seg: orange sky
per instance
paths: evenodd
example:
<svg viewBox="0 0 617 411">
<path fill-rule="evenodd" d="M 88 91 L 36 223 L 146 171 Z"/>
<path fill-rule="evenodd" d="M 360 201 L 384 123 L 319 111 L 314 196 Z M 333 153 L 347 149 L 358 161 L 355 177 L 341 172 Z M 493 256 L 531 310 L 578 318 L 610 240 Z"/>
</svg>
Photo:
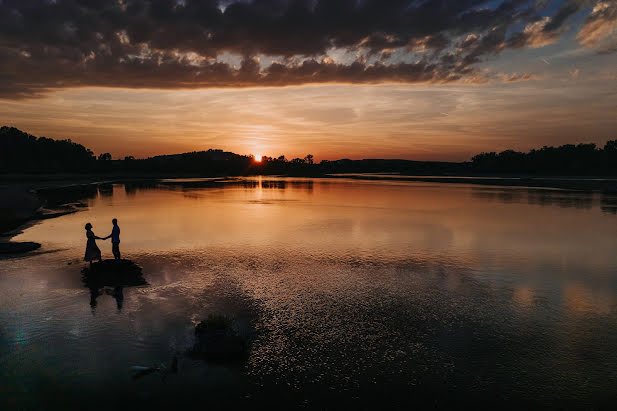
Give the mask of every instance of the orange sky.
<svg viewBox="0 0 617 411">
<path fill-rule="evenodd" d="M 602 144 L 609 138 L 616 138 L 617 81 L 592 79 L 541 80 L 518 83 L 465 86 L 385 85 L 374 86 L 330 85 L 275 88 L 180 90 L 135 90 L 104 88 L 77 88 L 54 92 L 40 99 L 5 101 L 0 104 L 4 124 L 14 126 L 35 135 L 56 138 L 70 138 L 90 148 L 96 153 L 111 152 L 114 158 L 129 155 L 139 157 L 218 148 L 238 153 L 277 156 L 283 154 L 290 158 L 311 153 L 318 160 L 344 158 L 400 158 L 424 160 L 466 160 L 478 152 L 513 148 L 523 150 L 539 146 L 591 141 Z"/>
</svg>

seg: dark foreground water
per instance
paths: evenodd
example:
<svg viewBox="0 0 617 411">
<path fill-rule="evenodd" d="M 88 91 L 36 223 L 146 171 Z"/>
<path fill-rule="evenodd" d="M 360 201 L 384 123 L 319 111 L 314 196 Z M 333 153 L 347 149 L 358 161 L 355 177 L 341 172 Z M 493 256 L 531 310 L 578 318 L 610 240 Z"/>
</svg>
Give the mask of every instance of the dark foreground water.
<svg viewBox="0 0 617 411">
<path fill-rule="evenodd" d="M 167 181 L 157 184 L 102 186 L 83 201 L 88 206 L 78 213 L 44 221 L 25 230 L 16 240 L 42 242 L 42 249 L 34 256 L 0 260 L 0 408 L 63 407 L 74 408 L 275 406 L 383 408 L 488 406 L 519 407 L 614 408 L 617 391 L 617 200 L 610 196 L 541 189 L 508 188 L 422 183 L 258 178 L 226 181 Z M 141 264 L 148 286 L 89 290 L 81 281 L 85 243 L 84 223 L 91 222 L 98 236 L 110 234 L 112 217 L 119 218 L 123 256 Z M 234 328 L 252 342 L 247 360 L 231 364 L 218 364 L 188 357 L 184 352 L 194 344 L 193 325 L 210 314 L 223 314 L 234 318 Z M 176 354 L 179 360 L 179 372 L 163 380 L 158 373 L 133 381 L 130 366 L 168 365 Z M 98 241 L 105 258 L 111 258 L 111 243 Z"/>
</svg>

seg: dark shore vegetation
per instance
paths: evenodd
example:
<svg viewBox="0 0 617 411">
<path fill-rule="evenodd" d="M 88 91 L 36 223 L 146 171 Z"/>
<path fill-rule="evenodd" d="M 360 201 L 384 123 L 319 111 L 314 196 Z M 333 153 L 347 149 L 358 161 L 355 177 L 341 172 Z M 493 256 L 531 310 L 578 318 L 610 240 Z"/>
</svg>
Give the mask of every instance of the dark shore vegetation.
<svg viewBox="0 0 617 411">
<path fill-rule="evenodd" d="M 160 176 L 164 177 L 185 176 L 205 177 L 214 176 L 267 175 L 318 176 L 349 173 L 395 173 L 403 175 L 428 176 L 617 176 L 617 140 L 608 141 L 602 148 L 592 144 L 565 145 L 557 147 L 545 147 L 524 153 L 510 150 L 477 154 L 468 162 L 417 161 L 390 159 L 371 159 L 355 160 L 345 159 L 315 163 L 313 156 L 309 154 L 303 158 L 288 159 L 284 156 L 274 157 L 264 156 L 259 163 L 251 156 L 211 149 L 204 151 L 137 159 L 131 156 L 114 160 L 108 152 L 95 156 L 91 150 L 70 140 L 55 140 L 43 137 L 38 138 L 12 127 L 1 127 L 0 132 L 0 174 L 8 175 L 17 173 L 38 175 L 53 173 L 74 173 L 113 176 Z"/>
<path fill-rule="evenodd" d="M 569 144 L 556 147 L 544 147 L 540 149 L 534 149 L 526 153 L 509 150 L 498 153 L 493 152 L 478 154 L 472 158 L 471 166 L 474 171 L 480 173 L 509 174 L 542 175 L 585 176 L 617 176 L 617 140 L 609 140 L 602 149 L 593 144 Z"/>
</svg>

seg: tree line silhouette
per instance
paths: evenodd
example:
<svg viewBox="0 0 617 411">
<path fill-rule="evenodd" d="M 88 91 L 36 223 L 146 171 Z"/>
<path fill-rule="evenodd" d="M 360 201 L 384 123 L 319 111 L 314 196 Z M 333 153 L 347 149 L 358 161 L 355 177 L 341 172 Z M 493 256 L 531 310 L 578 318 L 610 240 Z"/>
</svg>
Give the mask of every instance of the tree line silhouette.
<svg viewBox="0 0 617 411">
<path fill-rule="evenodd" d="M 61 172 L 100 173 L 219 176 L 230 175 L 272 174 L 299 175 L 306 176 L 343 173 L 398 173 L 406 175 L 574 175 L 617 175 L 617 140 L 608 141 L 602 149 L 593 144 L 564 145 L 557 147 L 545 147 L 524 153 L 512 150 L 477 154 L 470 162 L 446 162 L 375 159 L 354 160 L 345 159 L 315 163 L 313 155 L 289 160 L 284 156 L 274 157 L 263 156 L 259 163 L 253 157 L 212 149 L 205 151 L 157 156 L 145 159 L 136 159 L 132 156 L 114 160 L 110 153 L 101 153 L 97 158 L 91 150 L 70 140 L 56 140 L 44 137 L 39 138 L 12 127 L 0 127 L 0 173 L 57 173 Z"/>
<path fill-rule="evenodd" d="M 594 144 L 569 144 L 556 147 L 545 146 L 540 149 L 533 149 L 526 153 L 509 150 L 498 153 L 493 152 L 478 154 L 472 158 L 471 166 L 473 171 L 483 173 L 545 175 L 553 174 L 568 175 L 617 175 L 617 139 L 606 142 L 603 148 L 599 148 Z"/>
<path fill-rule="evenodd" d="M 44 137 L 39 138 L 12 127 L 0 127 L 0 172 L 47 172 L 51 171 L 66 172 L 75 172 L 92 169 L 96 162 L 92 151 L 79 144 L 73 142 L 69 139 L 65 140 L 56 140 Z"/>
</svg>

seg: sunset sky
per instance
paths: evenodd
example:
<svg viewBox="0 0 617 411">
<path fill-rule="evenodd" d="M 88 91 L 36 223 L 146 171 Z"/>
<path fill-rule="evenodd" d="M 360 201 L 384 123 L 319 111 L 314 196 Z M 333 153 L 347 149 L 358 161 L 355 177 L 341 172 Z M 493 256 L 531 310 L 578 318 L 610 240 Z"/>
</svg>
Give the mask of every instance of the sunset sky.
<svg viewBox="0 0 617 411">
<path fill-rule="evenodd" d="M 239 153 L 294 157 L 312 153 L 317 160 L 343 158 L 399 158 L 425 160 L 468 160 L 474 153 L 582 142 L 602 143 L 617 138 L 617 0 L 522 0 L 500 1 L 464 0 L 51 0 L 0 0 L 0 125 L 14 126 L 37 136 L 73 139 L 98 153 L 110 151 L 115 158 L 130 155 L 139 157 L 218 148 Z"/>
</svg>

